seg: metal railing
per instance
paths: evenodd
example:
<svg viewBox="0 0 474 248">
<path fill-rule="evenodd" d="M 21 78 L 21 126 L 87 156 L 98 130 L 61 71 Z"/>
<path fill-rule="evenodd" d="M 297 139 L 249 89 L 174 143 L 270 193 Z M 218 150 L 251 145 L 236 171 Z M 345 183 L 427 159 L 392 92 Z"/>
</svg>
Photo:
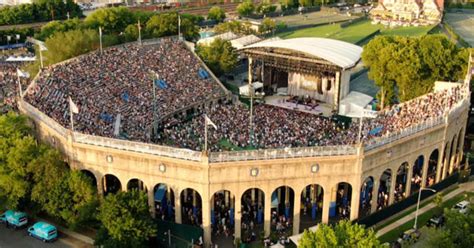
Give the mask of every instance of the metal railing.
<svg viewBox="0 0 474 248">
<path fill-rule="evenodd" d="M 136 152 L 153 155 L 187 160 L 194 161 L 201 161 L 202 157 L 202 153 L 197 151 L 193 151 L 188 149 L 176 148 L 151 144 L 140 142 L 129 141 L 90 135 L 82 134 L 74 131 L 74 142 L 84 144 L 99 146 L 127 151 Z"/>
<path fill-rule="evenodd" d="M 26 112 L 27 116 L 34 117 L 35 120 L 38 120 L 45 124 L 49 127 L 54 130 L 60 135 L 65 138 L 67 138 L 68 132 L 69 131 L 54 120 L 45 114 L 40 111 L 30 104 L 23 100 L 20 100 L 20 105 L 22 110 Z"/>
<path fill-rule="evenodd" d="M 226 162 L 239 161 L 262 160 L 294 158 L 322 156 L 332 156 L 353 155 L 357 154 L 357 150 L 356 146 L 351 146 L 347 145 L 345 146 L 327 146 L 313 147 L 293 148 L 271 149 L 240 151 L 218 152 L 211 152 L 209 158 L 210 163 Z"/>
</svg>

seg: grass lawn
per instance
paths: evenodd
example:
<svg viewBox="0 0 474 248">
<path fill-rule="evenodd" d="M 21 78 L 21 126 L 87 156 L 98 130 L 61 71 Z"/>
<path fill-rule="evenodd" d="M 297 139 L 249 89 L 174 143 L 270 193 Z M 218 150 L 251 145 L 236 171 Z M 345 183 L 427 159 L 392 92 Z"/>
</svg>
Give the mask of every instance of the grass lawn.
<svg viewBox="0 0 474 248">
<path fill-rule="evenodd" d="M 331 24 L 309 28 L 283 33 L 278 36 L 285 39 L 303 37 L 317 37 L 330 38 L 345 41 L 351 43 L 356 43 L 377 30 L 381 31 L 381 35 L 390 35 L 413 36 L 420 36 L 426 34 L 433 26 L 419 27 L 409 27 L 387 28 L 380 24 L 374 25 L 370 23 L 370 20 L 365 20 L 351 25 L 345 28 L 341 28 L 339 24 Z"/>
<path fill-rule="evenodd" d="M 413 219 L 383 235 L 378 238 L 382 242 L 380 243 L 388 242 L 392 242 L 396 240 L 400 235 L 400 234 L 409 229 L 413 227 L 414 223 L 414 219 Z M 443 203 L 443 208 L 450 208 L 460 201 L 466 199 L 465 196 L 467 194 L 468 196 L 467 198 L 474 196 L 474 192 L 468 192 L 468 193 L 463 193 L 459 194 Z M 433 213 L 433 209 L 430 210 L 418 216 L 418 227 L 424 226 L 431 217 L 432 217 Z"/>
<path fill-rule="evenodd" d="M 393 219 L 382 224 L 383 225 L 376 226 L 375 231 L 379 230 L 391 224 L 399 219 L 404 217 L 412 213 L 416 210 L 416 206 L 413 206 L 401 214 L 400 215 L 396 215 Z M 444 191 L 442 191 L 443 195 L 444 196 L 457 189 L 458 188 L 457 184 L 455 187 L 451 187 Z M 433 198 L 429 199 L 431 200 L 424 201 L 420 203 L 420 209 L 427 205 L 431 203 Z"/>
</svg>

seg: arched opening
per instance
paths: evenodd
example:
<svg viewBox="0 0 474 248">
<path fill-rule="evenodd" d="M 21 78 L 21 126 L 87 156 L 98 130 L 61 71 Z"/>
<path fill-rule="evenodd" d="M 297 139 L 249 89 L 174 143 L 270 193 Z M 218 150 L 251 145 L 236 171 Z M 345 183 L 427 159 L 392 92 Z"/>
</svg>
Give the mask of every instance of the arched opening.
<svg viewBox="0 0 474 248">
<path fill-rule="evenodd" d="M 417 193 L 421 186 L 422 179 L 422 175 L 424 159 L 423 155 L 420 155 L 415 161 L 412 169 L 411 188 L 411 194 Z"/>
<path fill-rule="evenodd" d="M 324 193 L 323 188 L 318 184 L 310 184 L 303 189 L 300 199 L 301 199 L 302 214 L 300 214 L 300 230 L 303 230 L 313 226 L 321 222 Z"/>
<path fill-rule="evenodd" d="M 377 201 L 377 210 L 383 209 L 389 205 L 389 198 L 391 187 L 392 174 L 392 170 L 390 169 L 386 169 L 382 174 L 380 178 L 379 191 L 378 189 L 377 196 L 378 194 Z"/>
<path fill-rule="evenodd" d="M 292 188 L 288 186 L 282 186 L 275 189 L 272 193 L 271 202 L 272 214 L 271 219 L 272 227 L 272 231 L 276 231 L 279 236 L 288 236 L 292 231 L 292 225 L 293 221 L 292 219 L 293 215 L 294 199 L 294 192 Z"/>
<path fill-rule="evenodd" d="M 103 178 L 103 187 L 104 195 L 106 195 L 110 193 L 114 194 L 121 190 L 122 187 L 121 184 L 120 180 L 115 176 L 111 174 L 106 174 Z"/>
<path fill-rule="evenodd" d="M 255 188 L 251 188 L 244 192 L 241 198 L 242 209 L 241 210 L 241 240 L 245 243 L 249 243 L 254 241 L 259 238 L 259 234 L 263 231 L 264 217 L 265 197 L 264 193 L 261 189 Z"/>
<path fill-rule="evenodd" d="M 407 181 L 408 173 L 408 163 L 404 161 L 397 171 L 396 184 L 396 185 L 394 193 L 394 202 L 398 202 L 406 198 L 407 197 L 406 192 Z"/>
<path fill-rule="evenodd" d="M 454 155 L 455 157 L 456 150 L 456 146 L 455 148 L 456 142 L 455 144 L 456 138 L 457 136 L 455 135 L 452 140 L 451 143 L 450 156 L 449 154 L 448 160 L 447 175 L 449 176 L 451 173 L 453 169 L 452 167 L 455 162 Z"/>
<path fill-rule="evenodd" d="M 133 190 L 133 189 L 141 191 L 147 192 L 147 189 L 143 181 L 139 179 L 131 179 L 127 184 L 127 190 Z"/>
<path fill-rule="evenodd" d="M 352 192 L 352 186 L 348 183 L 342 182 L 337 184 L 335 193 L 330 197 L 333 201 L 330 203 L 329 216 L 331 222 L 336 221 L 343 219 L 348 219 L 350 216 L 350 212 Z"/>
<path fill-rule="evenodd" d="M 214 194 L 211 199 L 211 214 L 212 234 L 213 242 L 221 246 L 233 246 L 233 239 L 235 220 L 235 198 L 230 191 L 226 190 L 222 190 L 215 193 Z"/>
<path fill-rule="evenodd" d="M 166 184 L 161 183 L 154 186 L 154 200 L 156 212 L 156 218 L 162 220 L 168 221 L 175 222 L 175 204 L 174 200 L 175 198 L 174 191 Z"/>
<path fill-rule="evenodd" d="M 80 170 L 81 174 L 82 172 L 86 177 L 90 178 L 91 181 L 93 186 L 96 187 L 97 187 L 97 180 L 95 176 L 91 171 L 87 170 Z"/>
<path fill-rule="evenodd" d="M 428 165 L 427 176 L 426 180 L 426 184 L 428 187 L 434 184 L 436 179 L 436 175 L 438 162 L 439 158 L 439 153 L 438 149 L 435 149 L 431 154 L 429 158 Z"/>
<path fill-rule="evenodd" d="M 182 191 L 181 194 L 182 216 L 182 223 L 185 224 L 197 226 L 199 227 L 202 223 L 202 199 L 200 195 L 197 191 L 193 189 L 187 188 Z"/>
<path fill-rule="evenodd" d="M 360 202 L 359 211 L 359 215 L 360 217 L 364 217 L 370 214 L 371 212 L 371 203 L 373 196 L 373 192 L 374 180 L 372 176 L 368 176 L 364 181 L 361 187 Z"/>
</svg>

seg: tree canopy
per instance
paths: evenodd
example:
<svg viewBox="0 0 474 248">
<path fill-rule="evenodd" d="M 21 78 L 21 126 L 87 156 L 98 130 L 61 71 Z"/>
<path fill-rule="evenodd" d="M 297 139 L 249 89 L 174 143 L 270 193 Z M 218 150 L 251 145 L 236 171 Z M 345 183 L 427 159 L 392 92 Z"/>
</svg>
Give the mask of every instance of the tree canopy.
<svg viewBox="0 0 474 248">
<path fill-rule="evenodd" d="M 251 28 L 251 24 L 248 22 L 243 22 L 235 20 L 231 21 L 227 22 L 221 23 L 214 27 L 214 31 L 219 34 L 228 32 L 232 32 L 236 34 L 246 35 L 253 34 L 254 30 Z"/>
<path fill-rule="evenodd" d="M 438 35 L 428 35 L 420 37 L 384 36 L 378 36 L 366 45 L 362 54 L 362 60 L 365 66 L 369 68 L 368 75 L 380 89 L 378 96 L 379 101 L 383 105 L 390 104 L 397 100 L 406 101 L 427 93 L 431 91 L 435 81 L 456 81 L 462 78 L 465 73 L 467 63 L 468 53 L 466 49 L 458 48 L 444 36 Z M 395 94 L 397 89 L 398 95 Z"/>
<path fill-rule="evenodd" d="M 96 239 L 96 245 L 107 247 L 144 247 L 148 238 L 156 236 L 156 228 L 149 212 L 149 207 L 147 201 L 147 197 L 145 193 L 136 190 L 132 190 L 127 192 L 120 192 L 116 194 L 111 194 L 106 196 L 99 209 L 98 218 L 102 223 L 103 229 L 99 231 L 98 237 Z"/>
<path fill-rule="evenodd" d="M 259 32 L 263 34 L 267 33 L 271 33 L 271 32 L 275 31 L 277 26 L 275 21 L 273 19 L 266 17 L 268 18 L 264 18 L 259 29 Z"/>
<path fill-rule="evenodd" d="M 207 18 L 211 20 L 214 20 L 218 22 L 222 22 L 226 17 L 225 11 L 221 8 L 217 6 L 215 6 L 211 8 L 208 13 L 208 17 Z"/>
<path fill-rule="evenodd" d="M 338 247 L 345 247 L 349 248 L 358 247 L 363 248 L 378 247 L 382 247 L 373 230 L 366 230 L 363 226 L 346 221 L 339 221 L 334 227 L 324 224 L 319 224 L 316 232 L 305 230 L 299 242 L 299 247 L 306 248 L 325 247 L 323 248 Z"/>
<path fill-rule="evenodd" d="M 7 6 L 0 9 L 0 25 L 8 25 L 28 23 L 35 22 L 42 22 L 51 20 L 55 20 L 66 19 L 68 12 L 70 18 L 78 17 L 82 17 L 82 12 L 79 6 L 71 0 L 37 0 L 30 4 L 22 4 L 14 6 Z"/>
<path fill-rule="evenodd" d="M 431 234 L 428 241 L 429 247 L 438 248 L 474 247 L 474 211 L 471 210 L 467 215 L 462 214 L 455 210 L 445 209 L 444 212 L 446 220 L 444 227 L 441 229 L 431 230 Z"/>
<path fill-rule="evenodd" d="M 196 52 L 215 74 L 220 75 L 228 72 L 233 69 L 236 65 L 238 61 L 238 56 L 236 50 L 231 45 L 230 41 L 226 41 L 218 38 L 213 41 L 210 45 L 197 45 Z"/>
<path fill-rule="evenodd" d="M 178 13 L 161 13 L 163 14 L 156 15 L 150 18 L 146 24 L 146 31 L 149 37 L 157 38 L 165 36 L 176 35 L 178 34 Z M 189 40 L 193 40 L 199 38 L 199 31 L 197 26 L 195 22 L 198 19 L 195 19 L 191 16 L 185 15 L 181 15 L 181 32 L 185 39 Z"/>
<path fill-rule="evenodd" d="M 248 0 L 244 2 L 243 2 L 238 5 L 236 9 L 237 13 L 241 16 L 248 16 L 251 14 L 252 14 L 255 9 L 255 7 L 252 1 L 248 1 Z"/>
<path fill-rule="evenodd" d="M 66 32 L 72 30 L 77 29 L 81 26 L 82 22 L 77 18 L 74 18 L 69 20 L 63 21 L 52 21 L 41 27 L 41 31 L 35 35 L 35 38 L 43 41 L 51 37 L 55 34 L 61 32 Z"/>
</svg>

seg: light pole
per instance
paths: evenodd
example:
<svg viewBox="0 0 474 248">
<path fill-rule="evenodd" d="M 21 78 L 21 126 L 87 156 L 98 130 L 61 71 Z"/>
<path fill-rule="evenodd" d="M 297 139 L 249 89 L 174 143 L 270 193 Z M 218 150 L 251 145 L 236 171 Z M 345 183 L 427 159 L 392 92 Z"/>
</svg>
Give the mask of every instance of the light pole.
<svg viewBox="0 0 474 248">
<path fill-rule="evenodd" d="M 415 217 L 414 228 L 416 231 L 417 227 L 417 221 L 419 209 L 419 207 L 421 196 L 421 191 L 424 190 L 429 190 L 435 193 L 437 192 L 436 190 L 429 188 L 424 188 L 420 187 L 418 197 L 416 212 Z"/>
</svg>

